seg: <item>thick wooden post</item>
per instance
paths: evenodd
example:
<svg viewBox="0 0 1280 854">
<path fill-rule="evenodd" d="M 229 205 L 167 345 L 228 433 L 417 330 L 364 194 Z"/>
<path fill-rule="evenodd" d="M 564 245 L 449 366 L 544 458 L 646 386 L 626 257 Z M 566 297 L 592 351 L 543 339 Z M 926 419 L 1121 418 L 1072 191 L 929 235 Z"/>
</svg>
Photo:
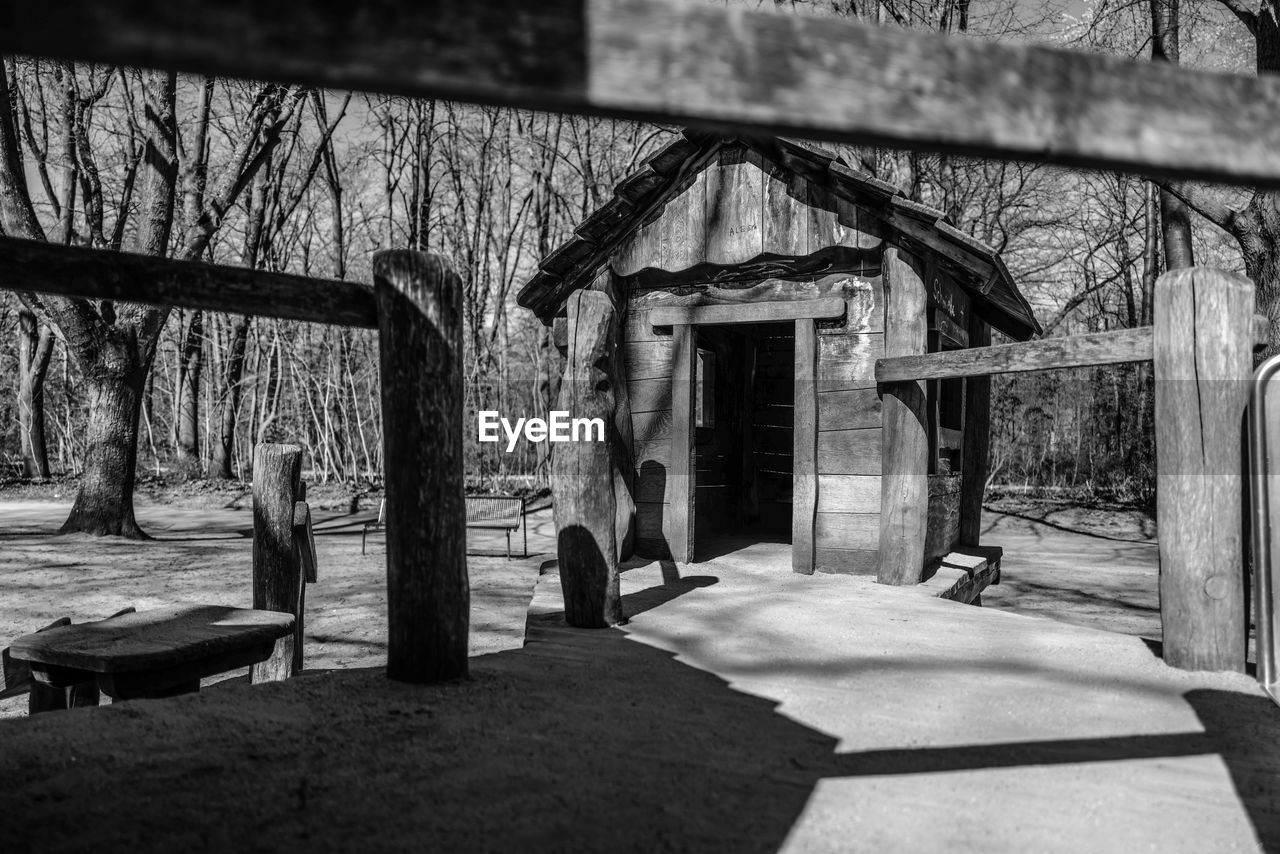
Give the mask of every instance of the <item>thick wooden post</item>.
<svg viewBox="0 0 1280 854">
<path fill-rule="evenodd" d="M 793 487 L 792 524 L 792 557 L 793 571 L 802 574 L 813 574 L 815 567 L 815 527 L 817 492 L 817 410 L 816 387 L 817 341 L 815 320 L 798 318 L 795 322 L 794 355 Z"/>
<path fill-rule="evenodd" d="M 665 487 L 666 509 L 663 526 L 672 560 L 679 562 L 691 562 L 694 557 L 696 475 L 693 454 L 696 427 L 695 422 L 696 367 L 697 363 L 696 328 L 689 324 L 677 324 L 672 327 L 673 352 L 672 401 L 672 433 L 670 457 Z"/>
<path fill-rule="evenodd" d="M 287 679 L 302 669 L 302 658 L 300 598 L 303 583 L 301 562 L 293 541 L 294 506 L 300 487 L 302 448 L 296 445 L 263 443 L 255 448 L 253 464 L 253 501 L 254 523 L 253 558 L 253 608 L 295 614 L 295 634 L 277 640 L 272 657 L 251 666 L 251 682 L 257 683 Z"/>
<path fill-rule="evenodd" d="M 928 443 L 925 383 L 917 381 L 884 384 L 881 388 L 883 425 L 880 536 L 880 562 L 876 579 L 881 583 L 898 585 L 915 584 L 921 580 L 925 555 L 928 495 Z M 927 296 L 925 282 L 895 247 L 887 247 L 883 257 L 883 277 L 885 293 L 885 357 L 924 354 L 927 348 Z"/>
<path fill-rule="evenodd" d="M 966 546 L 976 546 L 980 544 L 982 509 L 987 474 L 990 442 L 990 419 L 991 377 L 986 375 L 965 378 L 964 423 L 962 446 L 962 473 L 960 507 L 959 544 Z M 990 326 L 971 309 L 969 321 L 969 347 L 984 347 L 990 344 Z"/>
<path fill-rule="evenodd" d="M 575 441 L 559 444 L 553 450 L 551 483 L 557 536 L 557 555 L 567 624 L 583 628 L 600 628 L 618 624 L 622 619 L 618 569 L 617 502 L 614 456 L 606 429 L 606 441 Z M 573 293 L 568 300 L 568 355 L 557 408 L 568 412 L 571 419 L 599 419 L 607 426 L 614 422 L 616 376 L 610 375 L 615 363 L 615 310 L 607 293 L 583 290 Z"/>
<path fill-rule="evenodd" d="M 1164 660 L 1171 666 L 1192 670 L 1245 670 L 1247 629 L 1244 586 L 1245 561 L 1242 432 L 1252 370 L 1254 287 L 1247 279 L 1207 268 L 1190 268 L 1167 273 L 1157 281 L 1154 298 L 1154 353 L 1158 539 L 1160 558 L 1160 596 Z"/>
<path fill-rule="evenodd" d="M 462 283 L 441 257 L 413 251 L 385 251 L 374 254 L 373 267 L 378 312 L 385 478 L 389 645 L 387 675 L 401 681 L 427 684 L 468 675 L 469 586 L 466 559 L 464 497 Z"/>
</svg>

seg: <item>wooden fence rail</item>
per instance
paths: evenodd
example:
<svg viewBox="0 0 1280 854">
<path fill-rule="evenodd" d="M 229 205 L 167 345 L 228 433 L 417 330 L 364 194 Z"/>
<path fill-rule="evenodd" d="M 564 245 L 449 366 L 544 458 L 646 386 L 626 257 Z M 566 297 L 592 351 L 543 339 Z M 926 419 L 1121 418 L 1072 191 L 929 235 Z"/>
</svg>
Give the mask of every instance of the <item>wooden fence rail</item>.
<svg viewBox="0 0 1280 854">
<path fill-rule="evenodd" d="M 932 379 L 943 379 L 1067 368 L 1151 360 L 1153 351 L 1151 326 L 1109 332 L 1041 339 L 1032 341 L 934 353 L 877 359 L 875 372 L 877 382 L 884 383 Z"/>
<path fill-rule="evenodd" d="M 1254 285 L 1246 279 L 1206 267 L 1168 272 L 1157 281 L 1154 302 L 1155 323 L 1150 327 L 919 355 L 920 335 L 887 328 L 886 351 L 916 348 L 918 353 L 877 359 L 876 378 L 881 385 L 885 416 L 879 581 L 906 585 L 919 581 L 927 522 L 927 490 L 922 487 L 924 466 L 921 446 L 927 441 L 923 418 L 911 412 L 904 402 L 920 398 L 919 381 L 1151 360 L 1154 372 L 1161 613 L 1165 662 L 1177 668 L 1244 671 L 1247 624 L 1245 602 L 1243 422 L 1249 392 L 1253 350 L 1267 342 L 1267 319 L 1253 313 Z M 885 261 L 886 300 L 898 299 L 923 286 L 895 262 L 890 250 Z M 979 489 L 985 477 L 985 462 L 965 456 L 965 480 Z M 968 494 L 969 537 L 976 539 L 974 503 L 982 499 Z M 986 434 L 985 422 L 968 425 Z"/>
<path fill-rule="evenodd" d="M 0 0 L 0 52 L 254 78 L 694 125 L 754 134 L 789 134 L 851 142 L 1257 185 L 1280 186 L 1280 78 L 1228 75 L 1083 53 L 881 28 L 852 22 L 674 0 L 434 0 L 374 4 L 168 0 L 104 3 L 99 0 Z"/>
<path fill-rule="evenodd" d="M 377 313 L 373 290 L 366 284 L 289 275 L 239 267 L 166 259 L 123 252 L 67 246 L 0 236 L 0 280 L 5 287 L 64 296 L 145 303 L 155 305 L 230 312 L 303 321 L 369 328 L 377 328 Z"/>
<path fill-rule="evenodd" d="M 1031 341 L 917 355 L 879 358 L 876 362 L 875 378 L 880 383 L 987 376 L 996 374 L 1041 371 L 1147 361 L 1154 359 L 1153 327 L 1148 326 L 1097 333 L 1047 338 Z M 1248 331 L 1252 334 L 1252 349 L 1264 348 L 1269 343 L 1269 321 L 1264 315 L 1254 315 Z"/>
</svg>

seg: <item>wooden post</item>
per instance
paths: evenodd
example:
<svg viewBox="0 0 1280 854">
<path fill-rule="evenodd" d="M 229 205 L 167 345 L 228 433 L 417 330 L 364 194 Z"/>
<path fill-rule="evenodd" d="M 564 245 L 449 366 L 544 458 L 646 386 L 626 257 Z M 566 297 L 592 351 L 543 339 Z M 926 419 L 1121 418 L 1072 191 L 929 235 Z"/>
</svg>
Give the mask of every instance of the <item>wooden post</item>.
<svg viewBox="0 0 1280 854">
<path fill-rule="evenodd" d="M 915 584 L 921 580 L 925 555 L 928 500 L 928 436 L 926 424 L 926 398 L 924 382 L 885 383 L 882 387 L 882 457 L 879 583 L 899 585 Z M 896 247 L 886 247 L 883 257 L 883 277 L 885 293 L 885 357 L 924 354 L 927 347 L 927 296 L 925 283 Z"/>
<path fill-rule="evenodd" d="M 817 410 L 816 387 L 817 340 L 815 320 L 798 318 L 795 322 L 794 353 L 793 488 L 792 523 L 792 557 L 793 571 L 802 574 L 813 574 L 815 566 L 815 540 L 814 536 L 817 495 Z"/>
<path fill-rule="evenodd" d="M 964 546 L 976 546 L 980 544 L 982 509 L 988 466 L 990 439 L 990 401 L 991 377 L 987 375 L 968 377 L 965 381 L 964 422 L 962 445 L 962 473 L 960 507 L 959 543 Z M 969 347 L 983 347 L 990 345 L 990 326 L 971 309 L 969 317 Z"/>
<path fill-rule="evenodd" d="M 1207 268 L 1190 268 L 1166 273 L 1157 281 L 1154 298 L 1154 353 L 1158 539 L 1160 559 L 1160 597 L 1164 661 L 1171 666 L 1192 670 L 1245 670 L 1247 627 L 1244 586 L 1245 562 L 1242 429 L 1252 370 L 1254 287 L 1247 279 Z"/>
<path fill-rule="evenodd" d="M 255 448 L 253 466 L 253 500 L 254 522 L 253 557 L 253 608 L 285 612 L 295 615 L 295 633 L 278 640 L 271 656 L 265 661 L 252 665 L 250 673 L 253 684 L 287 679 L 302 669 L 300 596 L 303 583 L 301 562 L 293 541 L 294 506 L 300 486 L 302 448 L 296 445 L 263 443 Z"/>
<path fill-rule="evenodd" d="M 689 324 L 679 324 L 672 327 L 673 352 L 672 399 L 672 428 L 671 451 L 666 481 L 666 511 L 664 519 L 664 531 L 673 562 L 691 562 L 694 557 L 696 477 L 693 453 L 696 426 L 694 422 L 697 360 L 696 327 Z"/>
<path fill-rule="evenodd" d="M 411 251 L 381 251 L 374 255 L 373 264 L 378 313 L 385 467 L 389 650 L 387 672 L 390 679 L 425 684 L 467 676 L 468 671 L 469 587 L 466 558 L 464 497 L 462 283 L 446 262 L 437 256 Z"/>
<path fill-rule="evenodd" d="M 614 456 L 607 430 L 606 441 L 576 441 L 560 444 L 553 451 L 551 481 L 557 537 L 557 554 L 567 624 L 583 628 L 603 628 L 622 621 L 618 571 L 617 500 Z M 609 374 L 615 366 L 615 312 L 612 302 L 604 292 L 581 290 L 568 297 L 568 355 L 557 408 L 569 412 L 569 418 L 601 419 L 607 426 L 614 421 L 616 377 Z"/>
</svg>

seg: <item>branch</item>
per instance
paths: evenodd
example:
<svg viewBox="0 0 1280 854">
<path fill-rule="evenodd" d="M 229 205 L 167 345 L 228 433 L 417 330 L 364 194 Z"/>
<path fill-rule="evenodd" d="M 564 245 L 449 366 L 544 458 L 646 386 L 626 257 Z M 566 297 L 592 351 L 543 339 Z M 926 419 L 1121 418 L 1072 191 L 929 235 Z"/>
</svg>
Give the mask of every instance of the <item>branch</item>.
<svg viewBox="0 0 1280 854">
<path fill-rule="evenodd" d="M 1238 0 L 1220 0 L 1218 1 L 1234 14 L 1249 30 L 1252 34 L 1257 35 L 1258 16 L 1256 12 L 1250 9 Z"/>
<path fill-rule="evenodd" d="M 287 89 L 271 84 L 258 94 L 247 129 L 231 158 L 231 167 L 225 171 L 223 179 L 210 195 L 208 202 L 198 219 L 192 226 L 179 257 L 189 260 L 197 260 L 205 252 L 213 235 L 221 225 L 226 214 L 277 145 L 282 132 L 309 90 L 301 86 L 294 90 L 287 111 L 280 113 Z"/>
<path fill-rule="evenodd" d="M 1220 228 L 1234 234 L 1234 228 L 1237 217 L 1246 209 L 1253 197 L 1253 191 L 1245 188 L 1229 187 L 1177 180 L 1155 180 L 1157 186 L 1179 199 L 1195 212 Z"/>
</svg>

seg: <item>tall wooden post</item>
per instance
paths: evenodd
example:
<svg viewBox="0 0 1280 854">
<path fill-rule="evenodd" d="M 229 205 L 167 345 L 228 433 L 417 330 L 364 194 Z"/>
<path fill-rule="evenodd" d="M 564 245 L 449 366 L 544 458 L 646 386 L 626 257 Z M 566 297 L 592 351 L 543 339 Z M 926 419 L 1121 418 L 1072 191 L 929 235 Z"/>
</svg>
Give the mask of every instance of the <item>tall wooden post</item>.
<svg viewBox="0 0 1280 854">
<path fill-rule="evenodd" d="M 469 586 L 466 561 L 463 436 L 463 310 L 461 281 L 442 258 L 420 252 L 397 250 L 376 253 L 372 262 L 378 311 L 386 503 L 389 650 L 387 672 L 390 679 L 427 684 L 468 675 Z"/>
<path fill-rule="evenodd" d="M 794 360 L 793 483 L 792 525 L 792 565 L 794 573 L 813 574 L 815 567 L 815 529 L 817 494 L 817 405 L 816 390 L 817 338 L 815 320 L 804 318 L 795 321 Z"/>
<path fill-rule="evenodd" d="M 302 448 L 296 445 L 262 443 L 255 448 L 253 463 L 253 608 L 295 614 L 295 633 L 277 641 L 272 655 L 266 660 L 251 667 L 251 682 L 256 683 L 284 680 L 299 672 L 303 667 L 301 593 L 304 582 L 300 558 L 294 546 L 293 535 L 294 506 L 300 489 Z"/>
<path fill-rule="evenodd" d="M 677 324 L 672 326 L 672 432 L 670 456 L 665 488 L 666 510 L 662 526 L 673 561 L 688 562 L 694 559 L 696 476 L 693 454 L 696 431 L 695 416 L 696 372 L 697 360 L 696 327 L 689 324 Z"/>
<path fill-rule="evenodd" d="M 1160 597 L 1164 661 L 1174 667 L 1192 670 L 1245 670 L 1247 630 L 1244 587 L 1245 560 L 1242 432 L 1252 370 L 1254 285 L 1246 279 L 1207 268 L 1188 268 L 1161 275 L 1154 293 L 1154 354 L 1158 540 L 1160 559 Z"/>
<path fill-rule="evenodd" d="M 574 627 L 599 628 L 614 625 L 622 620 L 618 570 L 617 503 L 614 453 L 606 430 L 606 441 L 577 441 L 560 444 L 553 450 L 551 483 L 557 538 L 557 555 L 567 623 Z M 615 310 L 607 293 L 582 289 L 568 298 L 568 355 L 557 408 L 574 418 L 599 419 L 609 426 L 614 421 L 616 376 L 610 375 L 616 363 Z"/>
<path fill-rule="evenodd" d="M 991 379 L 990 374 L 965 378 L 964 418 L 959 533 L 959 544 L 966 546 L 978 546 L 980 541 L 983 500 L 987 475 L 990 441 L 990 417 Z M 990 326 L 971 309 L 969 320 L 969 347 L 990 346 Z"/>
<path fill-rule="evenodd" d="M 925 555 L 928 500 L 928 442 L 925 383 L 917 381 L 883 384 L 882 389 L 882 456 L 879 583 L 899 585 L 914 584 L 921 580 Z M 883 277 L 885 293 L 885 357 L 924 354 L 927 349 L 927 295 L 925 282 L 895 247 L 887 247 L 883 256 Z"/>
</svg>

